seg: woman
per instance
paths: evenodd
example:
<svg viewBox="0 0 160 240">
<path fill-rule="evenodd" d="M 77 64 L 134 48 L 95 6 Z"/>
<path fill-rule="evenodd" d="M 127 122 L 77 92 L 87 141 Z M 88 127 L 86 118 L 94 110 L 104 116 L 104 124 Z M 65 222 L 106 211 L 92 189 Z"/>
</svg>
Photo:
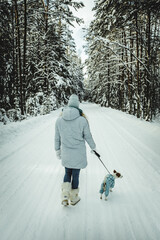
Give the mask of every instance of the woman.
<svg viewBox="0 0 160 240">
<path fill-rule="evenodd" d="M 62 186 L 62 205 L 68 205 L 70 199 L 70 204 L 73 205 L 80 201 L 80 197 L 78 196 L 79 190 L 78 185 L 79 187 L 79 177 L 80 169 L 87 167 L 87 161 L 85 141 L 87 142 L 92 150 L 95 150 L 96 146 L 90 131 L 88 122 L 82 112 L 79 108 L 79 101 L 78 96 L 73 94 L 69 97 L 68 107 L 64 108 L 61 116 L 57 120 L 55 126 L 55 148 L 58 159 L 62 159 L 62 164 L 65 168 L 65 174 Z"/>
</svg>

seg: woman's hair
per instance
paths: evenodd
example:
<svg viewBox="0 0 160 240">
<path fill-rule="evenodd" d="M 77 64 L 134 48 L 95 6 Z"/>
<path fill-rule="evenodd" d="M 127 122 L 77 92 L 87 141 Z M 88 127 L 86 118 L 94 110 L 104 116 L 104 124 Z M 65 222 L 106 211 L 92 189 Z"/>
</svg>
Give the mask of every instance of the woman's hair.
<svg viewBox="0 0 160 240">
<path fill-rule="evenodd" d="M 82 115 L 81 116 L 85 118 L 86 119 L 87 119 L 86 115 L 82 112 Z"/>
<path fill-rule="evenodd" d="M 80 116 L 85 117 L 83 118 L 87 119 L 86 115 L 83 113 L 83 110 L 77 107 L 72 107 L 75 108 L 79 111 Z M 62 116 L 63 108 L 62 109 L 62 113 L 61 111 L 60 116 Z"/>
</svg>

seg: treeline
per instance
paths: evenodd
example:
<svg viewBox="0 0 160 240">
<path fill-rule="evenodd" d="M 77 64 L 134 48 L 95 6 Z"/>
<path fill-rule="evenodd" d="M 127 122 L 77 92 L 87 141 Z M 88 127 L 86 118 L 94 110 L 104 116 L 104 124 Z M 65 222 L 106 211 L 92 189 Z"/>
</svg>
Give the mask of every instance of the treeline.
<svg viewBox="0 0 160 240">
<path fill-rule="evenodd" d="M 83 21 L 73 15 L 73 9 L 77 10 L 83 6 L 83 2 L 60 0 L 0 0 L 0 116 L 1 120 L 5 123 L 8 117 L 12 121 L 18 120 L 23 118 L 27 115 L 45 114 L 58 107 L 66 103 L 69 95 L 76 92 L 79 96 L 83 95 L 83 74 L 81 61 L 76 54 L 76 48 L 70 27 L 75 22 L 80 23 Z"/>
<path fill-rule="evenodd" d="M 88 84 L 87 86 L 90 93 L 89 100 L 101 104 L 101 105 L 118 109 L 148 120 L 152 120 L 153 116 L 160 112 L 160 71 L 159 69 L 160 57 L 160 1 L 158 0 L 101 0 L 96 0 L 94 9 L 95 13 L 94 18 L 90 25 L 86 36 L 87 42 L 87 52 L 89 56 L 87 61 L 88 71 Z"/>
</svg>

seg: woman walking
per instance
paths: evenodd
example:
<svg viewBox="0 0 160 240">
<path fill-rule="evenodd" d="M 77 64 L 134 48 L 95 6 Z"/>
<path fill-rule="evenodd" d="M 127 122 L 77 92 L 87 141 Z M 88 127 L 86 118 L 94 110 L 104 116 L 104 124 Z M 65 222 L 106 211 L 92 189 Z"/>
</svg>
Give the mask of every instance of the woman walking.
<svg viewBox="0 0 160 240">
<path fill-rule="evenodd" d="M 70 204 L 73 205 L 80 201 L 80 197 L 78 196 L 79 190 L 79 178 L 80 170 L 87 166 L 87 161 L 85 140 L 93 151 L 96 147 L 96 146 L 91 134 L 88 121 L 84 116 L 83 112 L 79 108 L 79 100 L 77 95 L 72 94 L 69 99 L 68 106 L 62 110 L 62 114 L 57 120 L 55 126 L 55 148 L 57 157 L 62 160 L 62 164 L 65 168 L 65 173 L 63 182 L 62 187 L 62 205 L 68 205 L 70 199 Z"/>
</svg>

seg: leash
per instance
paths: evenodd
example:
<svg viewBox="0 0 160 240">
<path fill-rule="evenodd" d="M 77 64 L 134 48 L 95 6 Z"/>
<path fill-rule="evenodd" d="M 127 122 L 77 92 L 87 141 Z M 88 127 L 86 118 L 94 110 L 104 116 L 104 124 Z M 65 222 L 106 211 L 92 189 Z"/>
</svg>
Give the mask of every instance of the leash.
<svg viewBox="0 0 160 240">
<path fill-rule="evenodd" d="M 100 153 L 99 155 L 94 149 L 93 151 L 103 165 L 109 174 L 112 174 L 110 172 L 107 168 L 103 162 L 100 157 Z"/>
</svg>

